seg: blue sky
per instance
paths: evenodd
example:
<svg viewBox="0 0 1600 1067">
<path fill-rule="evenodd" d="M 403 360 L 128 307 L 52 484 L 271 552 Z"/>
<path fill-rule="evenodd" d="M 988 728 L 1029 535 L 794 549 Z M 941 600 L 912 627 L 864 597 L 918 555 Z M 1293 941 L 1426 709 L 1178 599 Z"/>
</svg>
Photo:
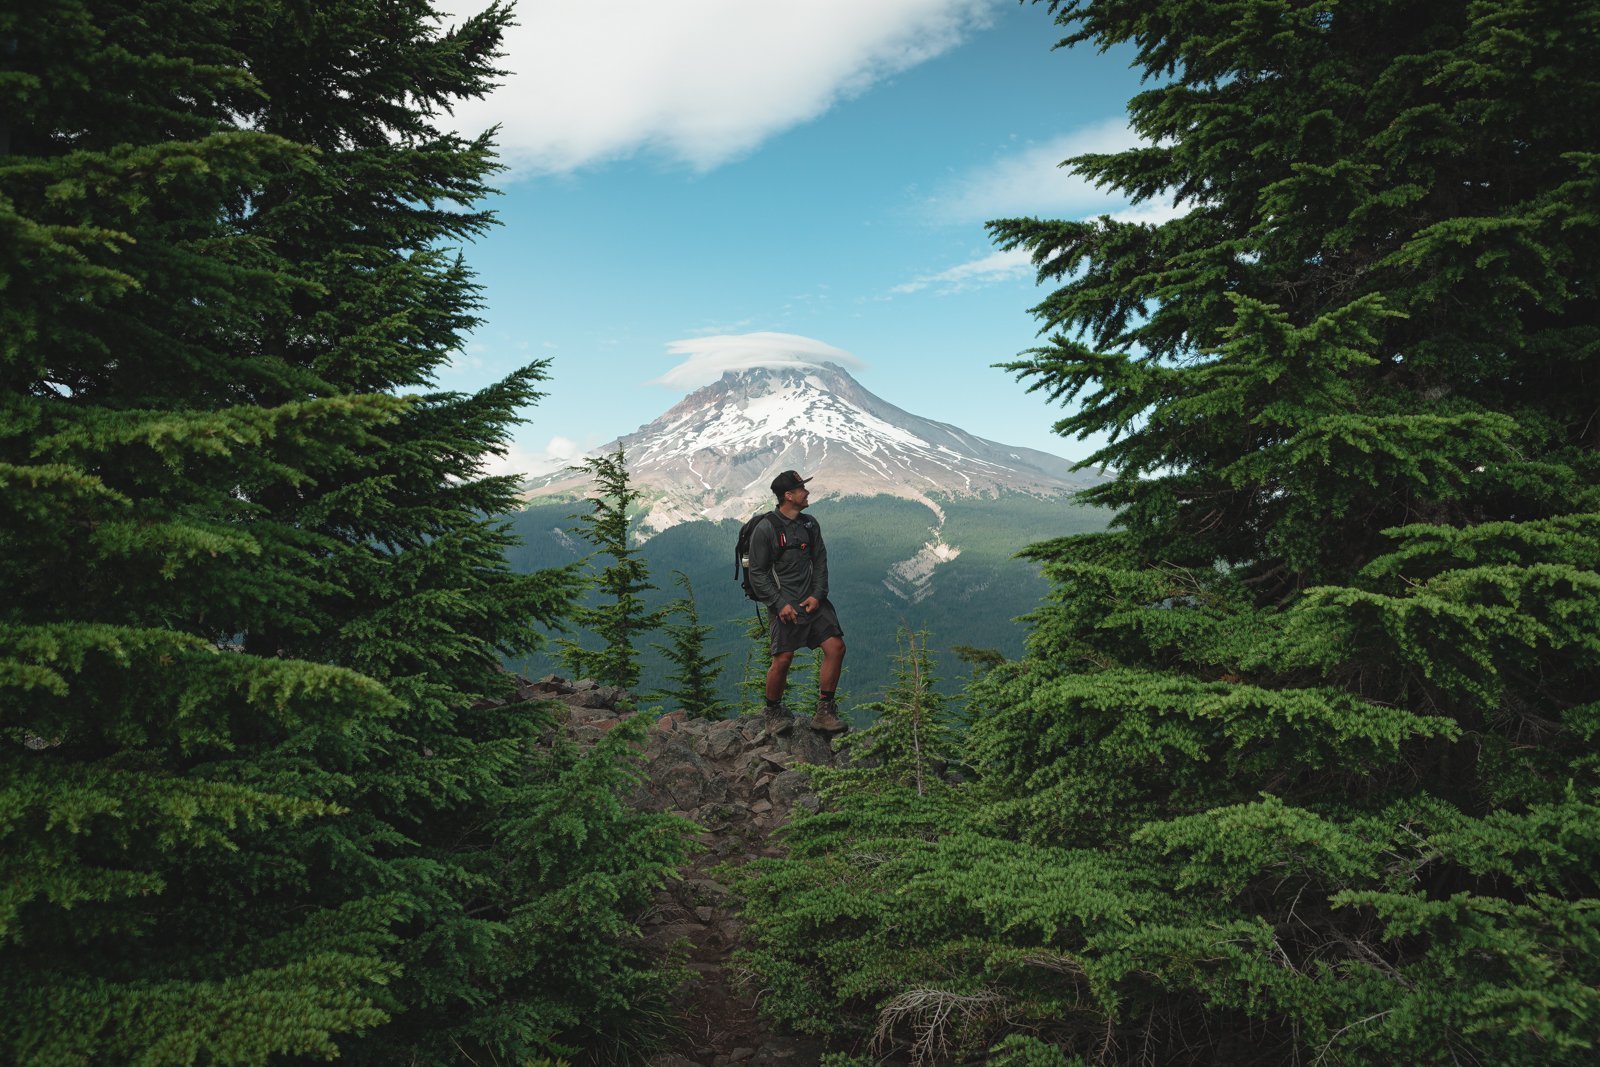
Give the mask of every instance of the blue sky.
<svg viewBox="0 0 1600 1067">
<path fill-rule="evenodd" d="M 504 64 L 512 74 L 491 99 L 462 106 L 455 121 L 470 131 L 498 122 L 507 171 L 493 205 L 503 225 L 465 251 L 485 288 L 486 321 L 439 382 L 444 388 L 473 389 L 536 357 L 553 359 L 547 397 L 531 412 L 503 469 L 544 471 L 646 422 L 730 365 L 773 359 L 834 359 L 889 402 L 989 438 L 1079 458 L 1091 447 L 1049 432 L 1060 413 L 993 365 L 1037 342 L 1029 309 L 1043 294 L 1021 257 L 998 255 L 982 230 L 985 219 L 1011 216 L 1084 217 L 1105 213 L 1163 217 L 1159 204 L 1130 208 L 1055 167 L 1068 154 L 1130 145 L 1123 105 L 1141 87 L 1125 52 L 1051 51 L 1060 34 L 1044 8 L 990 0 L 653 0 L 522 0 Z M 452 0 L 441 7 L 459 13 L 477 5 Z"/>
</svg>

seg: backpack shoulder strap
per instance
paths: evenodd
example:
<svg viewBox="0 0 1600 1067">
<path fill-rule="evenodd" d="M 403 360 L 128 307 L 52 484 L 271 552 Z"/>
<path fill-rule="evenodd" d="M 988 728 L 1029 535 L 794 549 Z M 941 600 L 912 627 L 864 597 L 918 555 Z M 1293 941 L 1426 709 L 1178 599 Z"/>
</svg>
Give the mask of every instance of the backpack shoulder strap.
<svg viewBox="0 0 1600 1067">
<path fill-rule="evenodd" d="M 757 536 L 761 536 L 761 530 L 764 525 L 767 529 L 767 535 L 775 540 L 779 529 L 777 521 L 777 512 L 761 513 L 747 521 L 741 532 L 740 543 L 747 547 Z"/>
<path fill-rule="evenodd" d="M 782 555 L 790 546 L 781 542 L 780 537 L 783 519 L 781 513 L 775 509 L 765 516 L 770 536 L 774 542 L 774 547 L 778 555 Z M 809 522 L 806 527 L 810 529 Z"/>
</svg>

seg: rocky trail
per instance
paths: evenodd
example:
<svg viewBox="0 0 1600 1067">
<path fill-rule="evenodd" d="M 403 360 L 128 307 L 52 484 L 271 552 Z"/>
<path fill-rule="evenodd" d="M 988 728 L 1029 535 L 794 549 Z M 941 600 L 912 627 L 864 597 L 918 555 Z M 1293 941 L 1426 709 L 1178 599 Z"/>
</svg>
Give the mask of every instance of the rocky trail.
<svg viewBox="0 0 1600 1067">
<path fill-rule="evenodd" d="M 777 1064 L 805 1067 L 816 1064 L 830 1046 L 813 1038 L 780 1032 L 756 1011 L 759 992 L 742 986 L 730 960 L 743 931 L 727 888 L 716 876 L 716 869 L 783 853 L 772 835 L 796 807 L 815 811 L 817 801 L 799 764 L 833 765 L 836 757 L 830 736 L 809 729 L 810 717 L 800 714 L 791 728 L 774 735 L 758 716 L 716 721 L 690 719 L 676 710 L 653 723 L 644 749 L 646 777 L 635 800 L 645 810 L 678 814 L 705 828 L 681 879 L 662 888 L 641 923 L 648 943 L 666 954 L 685 944 L 692 977 L 679 992 L 677 1004 L 684 1029 L 676 1047 L 654 1058 L 651 1067 L 722 1067 L 733 1064 Z M 626 690 L 552 677 L 520 686 L 519 698 L 563 704 L 566 734 L 579 744 L 592 743 L 628 716 Z"/>
</svg>

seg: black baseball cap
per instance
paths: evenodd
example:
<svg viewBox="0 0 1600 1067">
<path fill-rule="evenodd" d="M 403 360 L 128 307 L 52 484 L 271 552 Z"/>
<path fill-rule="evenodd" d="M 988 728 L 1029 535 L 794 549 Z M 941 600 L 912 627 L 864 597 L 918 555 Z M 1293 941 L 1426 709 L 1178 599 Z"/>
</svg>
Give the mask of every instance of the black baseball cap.
<svg viewBox="0 0 1600 1067">
<path fill-rule="evenodd" d="M 811 479 L 801 477 L 795 470 L 786 470 L 777 476 L 771 483 L 771 489 L 775 495 L 781 496 L 785 492 L 801 488 Z"/>
</svg>

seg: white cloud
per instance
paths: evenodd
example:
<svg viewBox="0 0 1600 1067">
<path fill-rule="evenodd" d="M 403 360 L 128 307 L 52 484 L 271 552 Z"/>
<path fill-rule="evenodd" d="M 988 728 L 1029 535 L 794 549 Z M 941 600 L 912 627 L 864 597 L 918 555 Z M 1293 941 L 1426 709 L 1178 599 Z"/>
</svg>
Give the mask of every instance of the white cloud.
<svg viewBox="0 0 1600 1067">
<path fill-rule="evenodd" d="M 944 52 L 989 23 L 998 0 L 809 0 L 797 4 L 748 0 L 610 0 L 526 0 L 516 8 L 517 25 L 508 28 L 502 67 L 512 72 L 488 99 L 463 101 L 456 110 L 458 128 L 472 133 L 500 123 L 499 145 L 513 172 L 562 173 L 590 164 L 649 150 L 705 171 L 752 149 L 770 136 L 821 115 L 837 102 Z M 448 0 L 438 5 L 452 23 L 484 7 L 483 0 Z"/>
<path fill-rule="evenodd" d="M 558 435 L 551 437 L 543 447 L 530 447 L 514 440 L 509 444 L 505 456 L 490 456 L 485 464 L 486 474 L 497 475 L 512 474 L 527 477 L 533 477 L 555 471 L 580 460 L 586 448 L 570 438 Z"/>
<path fill-rule="evenodd" d="M 1189 208 L 1169 201 L 1146 201 L 1109 214 L 1114 221 L 1157 225 L 1185 215 Z"/>
<path fill-rule="evenodd" d="M 831 362 L 853 369 L 862 368 L 862 361 L 851 353 L 814 339 L 798 335 L 772 332 L 690 338 L 668 342 L 667 349 L 674 355 L 686 357 L 681 363 L 650 383 L 692 390 L 716 380 L 726 371 L 761 366 L 814 365 Z"/>
<path fill-rule="evenodd" d="M 481 370 L 485 365 L 485 361 L 481 353 L 485 350 L 482 346 L 474 345 L 462 350 L 456 350 L 441 369 L 441 373 L 449 375 L 468 374 Z"/>
<path fill-rule="evenodd" d="M 1063 160 L 1080 154 L 1121 151 L 1139 144 L 1139 137 L 1119 117 L 1098 123 L 1034 146 L 973 171 L 927 201 L 927 209 L 940 221 L 956 223 L 981 222 L 997 218 L 1037 216 L 1074 217 L 1105 213 L 1127 205 L 1125 200 L 1060 167 Z"/>
<path fill-rule="evenodd" d="M 892 295 L 907 295 L 931 288 L 941 295 L 961 292 L 1007 281 L 1034 277 L 1035 270 L 1030 251 L 1024 247 L 1006 251 L 997 251 L 978 259 L 956 265 L 933 274 L 920 275 L 889 290 Z M 1106 213 L 1115 221 L 1151 225 L 1157 225 L 1185 215 L 1188 208 L 1164 201 L 1150 201 L 1113 211 L 1098 210 L 1095 214 Z"/>
<path fill-rule="evenodd" d="M 1105 214 L 1117 221 L 1157 225 L 1182 216 L 1189 209 L 1165 199 L 1130 205 L 1126 198 L 1101 189 L 1059 167 L 1062 161 L 1078 154 L 1121 151 L 1141 143 L 1137 135 L 1121 119 L 1105 121 L 1033 147 L 978 170 L 955 182 L 947 191 L 930 199 L 926 206 L 940 222 L 971 223 L 996 218 L 1037 216 L 1081 219 Z M 945 294 L 1028 276 L 1033 270 L 1030 253 L 1023 249 L 995 253 L 930 274 L 920 275 L 889 290 L 893 294 L 908 294 L 931 288 Z"/>
<path fill-rule="evenodd" d="M 1030 254 L 1026 249 L 1015 249 L 1007 251 L 997 251 L 979 259 L 956 265 L 934 274 L 923 275 L 893 287 L 890 291 L 895 294 L 910 294 L 932 287 L 943 293 L 954 293 L 991 284 L 1032 276 L 1034 272 Z"/>
</svg>

